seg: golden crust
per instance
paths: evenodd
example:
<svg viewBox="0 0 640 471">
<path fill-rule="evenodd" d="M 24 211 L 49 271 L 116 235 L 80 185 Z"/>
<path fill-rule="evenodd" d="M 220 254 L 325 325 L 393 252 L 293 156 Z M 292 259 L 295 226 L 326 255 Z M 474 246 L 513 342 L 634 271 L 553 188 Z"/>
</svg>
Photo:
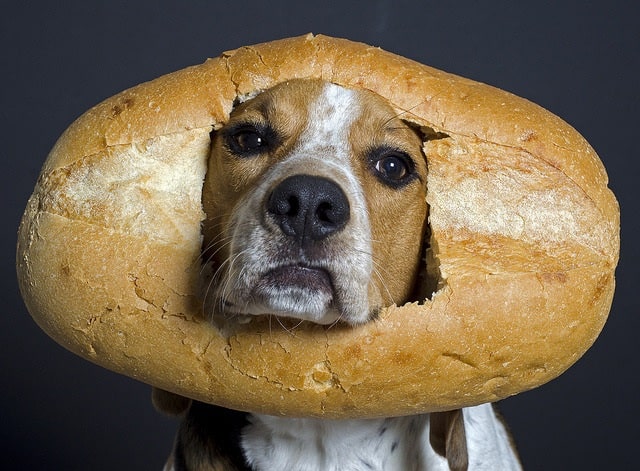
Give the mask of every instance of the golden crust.
<svg viewBox="0 0 640 471">
<path fill-rule="evenodd" d="M 532 103 L 495 88 L 442 72 L 366 45 L 328 37 L 308 35 L 239 49 L 122 92 L 89 110 L 65 131 L 49 156 L 21 223 L 17 259 L 19 281 L 28 309 L 42 328 L 65 347 L 100 365 L 181 395 L 242 410 L 295 416 L 354 417 L 390 416 L 449 409 L 496 400 L 541 385 L 562 373 L 590 347 L 603 326 L 611 304 L 619 245 L 619 210 L 600 160 L 585 140 L 565 122 Z M 199 203 L 210 132 L 226 120 L 236 98 L 293 78 L 323 78 L 345 86 L 367 88 L 384 97 L 406 118 L 438 138 L 424 142 L 429 165 L 428 196 L 434 253 L 441 267 L 443 287 L 426 303 L 387 308 L 377 322 L 354 328 L 303 325 L 289 332 L 264 320 L 218 329 L 203 319 L 197 289 L 200 226 L 203 216 Z"/>
</svg>

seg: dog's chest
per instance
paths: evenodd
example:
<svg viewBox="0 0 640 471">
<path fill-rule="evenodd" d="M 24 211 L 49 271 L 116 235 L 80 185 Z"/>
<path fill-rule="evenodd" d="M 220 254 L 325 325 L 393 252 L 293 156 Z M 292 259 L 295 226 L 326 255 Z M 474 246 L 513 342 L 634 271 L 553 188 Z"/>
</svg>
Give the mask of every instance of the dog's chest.
<svg viewBox="0 0 640 471">
<path fill-rule="evenodd" d="M 247 459 L 256 470 L 296 469 L 300 471 L 323 470 L 327 471 L 350 470 L 410 470 L 424 469 L 425 451 L 422 444 L 429 441 L 423 436 L 429 416 L 418 416 L 388 419 L 349 420 L 286 419 L 263 416 L 252 416 L 251 423 L 243 432 L 242 445 Z"/>
</svg>

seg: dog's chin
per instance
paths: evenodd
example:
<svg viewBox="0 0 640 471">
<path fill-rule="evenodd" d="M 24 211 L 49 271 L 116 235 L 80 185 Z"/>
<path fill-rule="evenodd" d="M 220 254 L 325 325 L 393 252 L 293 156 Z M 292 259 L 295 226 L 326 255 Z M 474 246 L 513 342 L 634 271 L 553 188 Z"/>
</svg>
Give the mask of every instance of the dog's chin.
<svg viewBox="0 0 640 471">
<path fill-rule="evenodd" d="M 330 324 L 339 320 L 340 314 L 334 306 L 334 289 L 329 275 L 325 270 L 299 266 L 284 266 L 271 270 L 259 278 L 252 291 L 251 296 L 253 303 L 252 314 L 269 314 L 301 320 L 310 321 L 319 324 Z"/>
<path fill-rule="evenodd" d="M 376 318 L 378 308 L 370 306 L 370 300 L 365 294 L 368 288 L 354 283 L 341 283 L 339 274 L 322 268 L 303 265 L 282 265 L 261 273 L 255 271 L 245 270 L 241 279 L 223 280 L 214 295 L 206 301 L 212 312 L 213 319 L 226 319 L 245 324 L 254 316 L 273 316 L 290 319 L 294 321 L 307 321 L 321 325 L 331 325 L 338 322 L 353 326 L 362 324 Z M 227 286 L 235 286 L 235 289 L 225 290 Z M 215 305 L 220 309 L 216 313 Z"/>
</svg>

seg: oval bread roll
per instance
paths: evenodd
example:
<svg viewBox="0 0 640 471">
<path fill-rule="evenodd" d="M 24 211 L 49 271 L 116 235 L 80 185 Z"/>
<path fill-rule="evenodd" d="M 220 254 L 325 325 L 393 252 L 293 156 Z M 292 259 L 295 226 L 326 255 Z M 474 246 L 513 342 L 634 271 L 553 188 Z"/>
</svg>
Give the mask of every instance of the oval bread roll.
<svg viewBox="0 0 640 471">
<path fill-rule="evenodd" d="M 604 325 L 612 300 L 619 247 L 619 209 L 601 162 L 587 142 L 565 122 L 531 102 L 495 88 L 434 69 L 367 45 L 323 36 L 310 35 L 241 48 L 129 89 L 91 108 L 65 131 L 50 153 L 25 212 L 19 231 L 17 266 L 22 295 L 33 318 L 57 342 L 90 361 L 173 393 L 239 410 L 277 415 L 337 418 L 389 416 L 438 411 L 493 401 L 539 386 L 563 373 L 591 346 Z M 437 262 L 441 285 L 425 302 L 387 307 L 377 320 L 361 326 L 321 326 L 305 323 L 290 331 L 265 318 L 221 328 L 204 319 L 199 291 L 202 209 L 201 196 L 212 132 L 226 122 L 235 100 L 293 78 L 321 78 L 344 86 L 369 89 L 387 99 L 403 118 L 423 131 L 429 174 L 427 184 L 431 235 L 429 260 Z"/>
</svg>

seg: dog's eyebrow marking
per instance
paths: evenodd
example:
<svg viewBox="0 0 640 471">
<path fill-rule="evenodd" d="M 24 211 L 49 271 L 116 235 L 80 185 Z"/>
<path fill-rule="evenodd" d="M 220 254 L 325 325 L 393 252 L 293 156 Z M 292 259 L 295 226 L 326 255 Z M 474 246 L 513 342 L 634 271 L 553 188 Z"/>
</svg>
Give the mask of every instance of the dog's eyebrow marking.
<svg viewBox="0 0 640 471">
<path fill-rule="evenodd" d="M 272 103 L 270 102 L 260 102 L 257 107 L 257 111 L 260 113 L 263 118 L 268 120 L 270 116 L 276 112 Z"/>
</svg>

